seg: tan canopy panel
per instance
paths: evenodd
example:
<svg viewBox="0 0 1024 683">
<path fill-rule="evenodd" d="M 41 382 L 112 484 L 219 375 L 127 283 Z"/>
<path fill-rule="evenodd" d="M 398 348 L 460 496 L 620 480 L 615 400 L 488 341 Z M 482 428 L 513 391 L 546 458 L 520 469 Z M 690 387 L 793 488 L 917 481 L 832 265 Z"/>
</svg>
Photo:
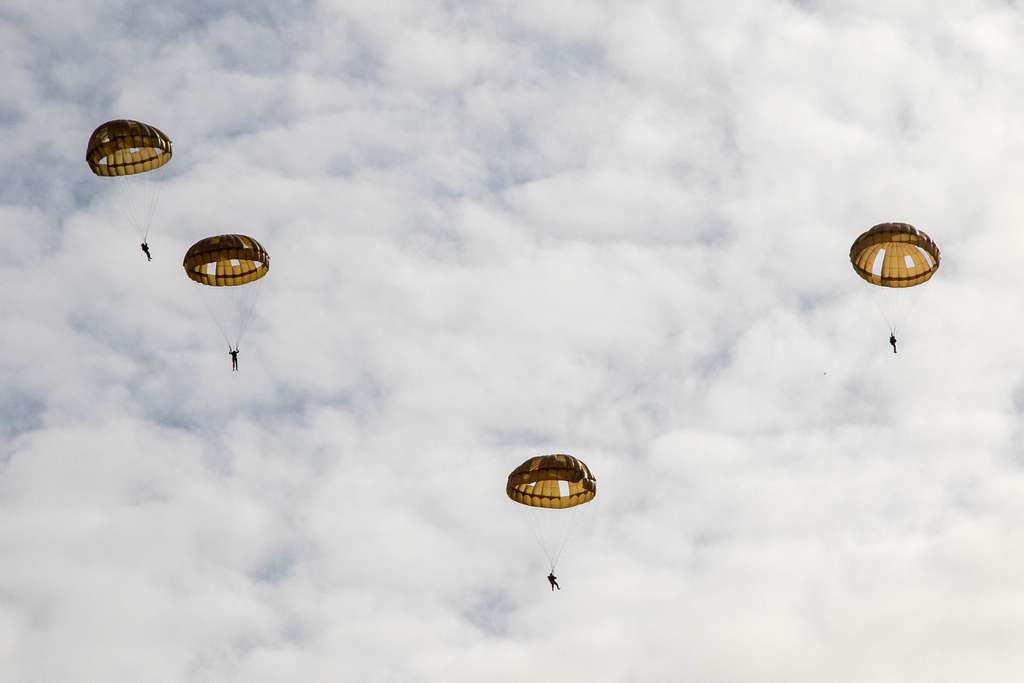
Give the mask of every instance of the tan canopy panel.
<svg viewBox="0 0 1024 683">
<path fill-rule="evenodd" d="M 153 170 L 166 164 L 172 156 L 172 142 L 163 132 L 156 128 L 137 121 L 120 119 L 107 122 L 98 127 L 90 137 L 87 148 L 86 160 L 94 174 L 101 176 L 128 176 Z"/>
<path fill-rule="evenodd" d="M 941 258 L 939 248 L 927 234 L 906 223 L 882 223 L 875 226 L 858 237 L 850 248 L 850 260 L 857 274 L 870 283 L 884 287 L 899 288 L 911 287 L 928 281 L 939 267 Z"/>
<path fill-rule="evenodd" d="M 596 480 L 585 463 L 573 456 L 562 454 L 554 454 L 530 458 L 512 472 L 507 479 L 506 493 L 512 500 L 527 506 L 560 509 L 570 508 L 590 501 L 596 496 Z"/>
<path fill-rule="evenodd" d="M 189 278 L 198 283 L 211 286 L 236 286 L 252 282 L 263 277 L 269 271 L 269 255 L 260 243 L 251 237 L 235 234 L 230 234 L 205 238 L 194 244 L 187 252 L 184 258 L 183 266 Z"/>
</svg>

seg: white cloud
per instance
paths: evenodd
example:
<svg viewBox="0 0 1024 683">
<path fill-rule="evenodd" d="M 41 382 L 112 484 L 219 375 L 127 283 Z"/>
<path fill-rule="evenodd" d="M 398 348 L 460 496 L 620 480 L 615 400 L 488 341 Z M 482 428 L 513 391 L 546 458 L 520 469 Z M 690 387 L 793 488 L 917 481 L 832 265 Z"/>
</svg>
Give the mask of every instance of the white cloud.
<svg viewBox="0 0 1024 683">
<path fill-rule="evenodd" d="M 0 460 L 0 679 L 19 681 L 519 680 L 538 673 L 567 680 L 821 681 L 1010 680 L 1020 665 L 1020 500 L 1019 217 L 1020 12 L 1006 3 L 907 3 L 745 3 L 716 6 L 657 2 L 433 3 L 79 3 L 69 8 L 17 2 L 0 11 L 4 184 L 0 189 L 3 449 Z M 557 570 L 563 591 L 548 591 L 545 558 L 502 488 L 508 472 L 532 454 L 567 451 L 588 461 L 600 485 Z M 252 234 L 271 252 L 271 268 L 234 374 L 222 340 L 179 262 L 196 239 L 226 232 Z M 87 137 L 101 121 L 133 117 L 161 127 L 175 142 L 149 240 L 155 261 L 145 263 L 110 180 L 91 176 L 82 157 Z M 900 354 L 891 354 L 877 296 L 849 268 L 846 251 L 858 232 L 885 220 L 909 221 L 933 235 L 944 261 L 899 326 Z"/>
</svg>

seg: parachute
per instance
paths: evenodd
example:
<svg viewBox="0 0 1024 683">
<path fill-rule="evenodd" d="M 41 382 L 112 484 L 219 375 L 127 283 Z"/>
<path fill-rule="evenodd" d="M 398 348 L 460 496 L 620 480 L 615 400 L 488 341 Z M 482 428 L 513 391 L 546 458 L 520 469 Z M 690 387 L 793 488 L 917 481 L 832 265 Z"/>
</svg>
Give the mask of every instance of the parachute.
<svg viewBox="0 0 1024 683">
<path fill-rule="evenodd" d="M 204 302 L 230 348 L 237 348 L 254 310 L 258 291 L 255 283 L 266 275 L 269 270 L 269 254 L 258 241 L 245 235 L 229 234 L 205 238 L 192 245 L 185 254 L 183 266 L 188 277 L 195 282 L 204 286 Z"/>
<path fill-rule="evenodd" d="M 867 282 L 878 287 L 901 290 L 923 284 L 932 277 L 939 267 L 941 256 L 938 246 L 927 234 L 909 224 L 891 222 L 876 225 L 859 236 L 850 247 L 850 261 L 856 273 Z M 892 334 L 896 334 L 896 324 L 905 322 L 915 298 L 903 293 L 889 292 L 877 302 Z"/>
<path fill-rule="evenodd" d="M 513 501 L 532 507 L 555 509 L 566 509 L 589 502 L 596 496 L 596 480 L 585 463 L 575 457 L 563 454 L 555 454 L 530 458 L 512 472 L 508 477 L 506 493 Z"/>
<path fill-rule="evenodd" d="M 118 119 L 101 124 L 91 135 L 87 145 L 86 160 L 93 173 L 98 176 L 119 178 L 115 191 L 117 203 L 124 209 L 128 221 L 138 234 L 142 242 L 146 243 L 159 195 L 159 185 L 144 175 L 165 165 L 172 158 L 172 142 L 163 132 L 152 126 L 133 120 Z"/>
<path fill-rule="evenodd" d="M 506 493 L 510 499 L 528 508 L 532 531 L 548 560 L 553 573 L 575 525 L 579 506 L 589 502 L 596 496 L 596 479 L 583 461 L 565 453 L 531 457 L 509 474 L 506 487 Z"/>
<path fill-rule="evenodd" d="M 927 234 L 906 223 L 883 223 L 875 226 L 858 237 L 850 248 L 850 260 L 857 274 L 869 283 L 884 287 L 897 288 L 911 287 L 928 281 L 938 269 L 941 258 L 939 248 Z"/>
<path fill-rule="evenodd" d="M 159 129 L 137 121 L 120 119 L 106 122 L 98 127 L 90 137 L 87 148 L 86 159 L 93 173 L 99 176 L 129 176 L 157 169 L 166 164 L 172 156 L 172 144 L 170 139 Z"/>
</svg>

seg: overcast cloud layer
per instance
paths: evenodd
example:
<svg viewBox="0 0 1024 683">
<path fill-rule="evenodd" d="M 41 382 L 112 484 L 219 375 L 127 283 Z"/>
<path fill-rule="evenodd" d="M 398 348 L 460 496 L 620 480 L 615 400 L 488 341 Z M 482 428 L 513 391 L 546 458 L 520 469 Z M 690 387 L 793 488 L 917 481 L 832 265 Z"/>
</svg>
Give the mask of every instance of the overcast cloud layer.
<svg viewBox="0 0 1024 683">
<path fill-rule="evenodd" d="M 0 163 L 0 325 L 0 680 L 18 682 L 527 681 L 880 682 L 1017 681 L 1024 663 L 1024 503 L 1021 344 L 1024 15 L 1014 2 L 586 2 L 262 1 L 228 3 L 7 0 L 0 9 Z M 505 476 L 529 456 L 557 451 L 584 458 L 598 478 L 598 493 L 557 568 L 563 591 L 548 591 L 545 563 L 519 507 L 504 497 Z M 256 236 L 273 259 L 235 374 L 223 342 L 179 263 L 195 240 L 227 231 Z M 107 180 L 93 176 L 84 161 L 85 140 L 101 121 L 129 117 L 161 127 L 174 141 L 145 261 Z M 942 268 L 920 295 L 894 356 L 872 292 L 847 263 L 850 242 L 873 223 L 905 220 L 928 232 L 943 249 Z"/>
</svg>

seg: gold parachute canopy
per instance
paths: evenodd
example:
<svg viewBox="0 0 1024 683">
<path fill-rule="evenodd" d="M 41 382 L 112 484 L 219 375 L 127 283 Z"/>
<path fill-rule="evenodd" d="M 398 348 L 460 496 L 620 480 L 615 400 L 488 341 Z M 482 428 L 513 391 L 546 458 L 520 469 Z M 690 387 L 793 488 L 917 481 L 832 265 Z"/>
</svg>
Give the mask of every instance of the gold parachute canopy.
<svg viewBox="0 0 1024 683">
<path fill-rule="evenodd" d="M 167 163 L 172 155 L 172 142 L 163 132 L 152 126 L 133 120 L 118 119 L 106 122 L 98 127 L 89 138 L 86 155 L 87 163 L 94 174 L 105 177 L 134 175 L 156 169 Z"/>
<path fill-rule="evenodd" d="M 269 272 L 269 255 L 258 241 L 245 235 L 229 234 L 205 238 L 194 244 L 185 254 L 183 266 L 189 278 L 200 284 L 218 287 L 243 285 L 260 279 Z"/>
<path fill-rule="evenodd" d="M 596 496 L 596 479 L 584 462 L 572 456 L 563 454 L 553 454 L 530 458 L 517 468 L 508 476 L 506 493 L 512 500 L 527 506 L 554 509 L 565 509 L 589 502 Z"/>
<path fill-rule="evenodd" d="M 880 223 L 858 237 L 850 248 L 850 261 L 859 276 L 870 283 L 880 286 L 894 288 L 912 287 L 928 281 L 939 267 L 941 256 L 938 247 L 927 234 L 906 223 Z"/>
</svg>

